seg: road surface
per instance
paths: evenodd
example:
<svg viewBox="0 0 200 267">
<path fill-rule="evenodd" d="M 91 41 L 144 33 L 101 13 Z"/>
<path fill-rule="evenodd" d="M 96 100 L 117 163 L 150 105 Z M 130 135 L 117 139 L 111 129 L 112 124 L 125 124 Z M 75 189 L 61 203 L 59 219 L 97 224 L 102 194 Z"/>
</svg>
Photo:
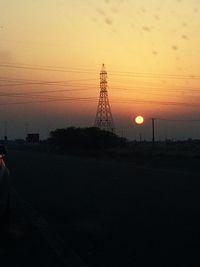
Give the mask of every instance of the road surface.
<svg viewBox="0 0 200 267">
<path fill-rule="evenodd" d="M 175 161 L 172 168 L 168 168 L 166 163 L 164 168 L 157 164 L 139 164 L 108 160 L 100 160 L 79 158 L 26 151 L 9 151 L 7 162 L 10 169 L 14 195 L 18 199 L 23 211 L 32 223 L 34 230 L 39 232 L 44 243 L 48 244 L 52 258 L 56 255 L 59 262 L 67 266 L 101 266 L 200 266 L 199 254 L 200 246 L 200 179 L 197 162 L 196 168 L 176 168 Z"/>
</svg>

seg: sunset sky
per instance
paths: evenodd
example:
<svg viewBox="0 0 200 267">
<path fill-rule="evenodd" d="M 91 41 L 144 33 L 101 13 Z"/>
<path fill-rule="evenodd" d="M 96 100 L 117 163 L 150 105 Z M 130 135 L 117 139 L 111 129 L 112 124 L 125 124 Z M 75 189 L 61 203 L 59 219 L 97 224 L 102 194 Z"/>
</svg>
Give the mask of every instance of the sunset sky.
<svg viewBox="0 0 200 267">
<path fill-rule="evenodd" d="M 150 139 L 151 133 L 150 117 L 162 119 L 156 121 L 157 138 L 200 138 L 200 121 L 189 121 L 200 119 L 200 0 L 194 0 L 61 0 L 0 0 L 0 138 L 4 137 L 4 122 L 7 121 L 9 138 L 24 138 L 27 132 L 40 132 L 43 139 L 49 131 L 59 127 L 76 126 L 93 126 L 99 94 L 99 73 L 103 62 L 108 73 L 108 82 L 109 98 L 116 127 L 119 134 L 137 139 L 140 132 L 145 139 Z M 143 126 L 134 126 L 134 117 L 139 114 L 146 118 Z"/>
</svg>

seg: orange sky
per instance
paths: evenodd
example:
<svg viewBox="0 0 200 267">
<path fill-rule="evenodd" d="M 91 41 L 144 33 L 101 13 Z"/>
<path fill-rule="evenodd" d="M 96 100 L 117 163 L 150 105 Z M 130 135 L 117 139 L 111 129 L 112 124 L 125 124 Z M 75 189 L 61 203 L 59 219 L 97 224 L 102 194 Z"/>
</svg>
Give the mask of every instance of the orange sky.
<svg viewBox="0 0 200 267">
<path fill-rule="evenodd" d="M 0 87 L 1 99 L 0 107 L 1 113 L 0 121 L 10 120 L 10 132 L 16 132 L 16 136 L 24 135 L 24 124 L 29 121 L 31 131 L 43 131 L 43 136 L 50 128 L 63 127 L 67 125 L 86 126 L 92 125 L 94 120 L 99 92 L 99 73 L 102 63 L 105 63 L 108 74 L 109 96 L 116 127 L 131 127 L 132 119 L 138 113 L 144 115 L 147 120 L 152 117 L 175 118 L 199 118 L 199 106 L 200 90 L 199 86 L 200 74 L 200 62 L 198 58 L 200 50 L 200 37 L 199 33 L 200 21 L 200 0 L 139 0 L 107 0 L 103 1 L 91 0 L 0 0 Z M 19 125 L 20 131 L 12 130 L 12 125 Z M 149 127 L 147 123 L 145 135 L 148 136 Z"/>
</svg>

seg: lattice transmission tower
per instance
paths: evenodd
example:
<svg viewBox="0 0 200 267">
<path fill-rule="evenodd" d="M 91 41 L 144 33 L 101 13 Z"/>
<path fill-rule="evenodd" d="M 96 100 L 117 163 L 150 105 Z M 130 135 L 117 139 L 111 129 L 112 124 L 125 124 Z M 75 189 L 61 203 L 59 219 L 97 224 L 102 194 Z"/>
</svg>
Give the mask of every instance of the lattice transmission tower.
<svg viewBox="0 0 200 267">
<path fill-rule="evenodd" d="M 114 123 L 108 97 L 107 78 L 107 72 L 106 72 L 104 64 L 102 64 L 102 68 L 100 72 L 100 93 L 95 120 L 94 126 L 99 128 L 103 130 L 112 131 L 110 132 L 115 132 Z"/>
</svg>

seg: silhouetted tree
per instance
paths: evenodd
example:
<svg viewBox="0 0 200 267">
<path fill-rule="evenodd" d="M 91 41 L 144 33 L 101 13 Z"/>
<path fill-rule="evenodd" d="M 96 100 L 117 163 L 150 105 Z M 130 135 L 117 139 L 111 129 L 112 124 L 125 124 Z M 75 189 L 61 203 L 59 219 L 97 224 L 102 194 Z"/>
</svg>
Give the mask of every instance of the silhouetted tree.
<svg viewBox="0 0 200 267">
<path fill-rule="evenodd" d="M 48 141 L 52 144 L 55 145 L 61 149 L 73 148 L 80 149 L 104 149 L 116 147 L 120 146 L 126 143 L 126 139 L 118 137 L 116 134 L 93 127 L 86 128 L 82 128 L 68 127 L 70 128 L 62 129 L 57 129 L 54 131 L 50 132 L 50 137 Z"/>
</svg>

